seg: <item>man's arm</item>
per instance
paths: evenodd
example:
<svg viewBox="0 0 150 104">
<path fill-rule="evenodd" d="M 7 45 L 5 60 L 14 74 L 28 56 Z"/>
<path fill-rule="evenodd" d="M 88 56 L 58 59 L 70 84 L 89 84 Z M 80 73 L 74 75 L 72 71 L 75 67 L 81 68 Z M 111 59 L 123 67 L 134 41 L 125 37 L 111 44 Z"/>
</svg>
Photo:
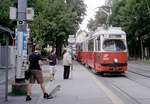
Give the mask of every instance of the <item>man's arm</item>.
<svg viewBox="0 0 150 104">
<path fill-rule="evenodd" d="M 52 62 L 52 60 L 49 60 L 47 57 L 47 62 Z"/>
<path fill-rule="evenodd" d="M 58 64 L 58 59 L 56 59 L 56 64 Z"/>
<path fill-rule="evenodd" d="M 43 63 L 40 59 L 38 62 L 39 65 L 42 65 Z"/>
<path fill-rule="evenodd" d="M 42 59 L 42 57 L 40 53 L 39 55 L 39 59 L 38 64 L 41 66 L 43 64 Z"/>
</svg>

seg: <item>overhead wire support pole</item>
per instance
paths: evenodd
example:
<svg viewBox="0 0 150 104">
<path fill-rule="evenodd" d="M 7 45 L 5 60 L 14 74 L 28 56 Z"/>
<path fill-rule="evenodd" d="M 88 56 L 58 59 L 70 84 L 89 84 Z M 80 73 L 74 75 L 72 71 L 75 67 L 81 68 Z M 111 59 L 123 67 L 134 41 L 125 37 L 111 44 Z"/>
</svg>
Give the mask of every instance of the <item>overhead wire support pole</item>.
<svg viewBox="0 0 150 104">
<path fill-rule="evenodd" d="M 106 24 L 106 30 L 108 28 L 110 23 L 109 24 L 111 12 L 111 7 L 107 6 L 102 6 L 100 7 L 99 7 L 102 11 L 103 12 L 107 15 Z M 107 12 L 105 9 L 105 8 L 109 10 Z"/>
<path fill-rule="evenodd" d="M 27 33 L 27 29 L 26 14 L 27 4 L 27 0 L 18 0 L 18 10 L 17 25 L 17 63 L 16 78 L 16 82 L 18 82 L 22 80 L 23 79 L 25 79 L 21 77 L 23 77 L 21 74 L 22 65 L 23 61 L 23 36 L 26 31 Z"/>
</svg>

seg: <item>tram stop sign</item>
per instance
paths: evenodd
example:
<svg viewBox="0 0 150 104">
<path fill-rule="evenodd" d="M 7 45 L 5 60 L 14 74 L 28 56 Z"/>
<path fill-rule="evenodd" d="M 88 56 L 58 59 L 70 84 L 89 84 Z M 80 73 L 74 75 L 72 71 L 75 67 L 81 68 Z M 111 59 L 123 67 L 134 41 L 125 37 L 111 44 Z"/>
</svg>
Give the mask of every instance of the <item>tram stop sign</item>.
<svg viewBox="0 0 150 104">
<path fill-rule="evenodd" d="M 68 42 L 72 44 L 76 42 L 75 41 L 74 35 L 69 35 Z"/>
<path fill-rule="evenodd" d="M 68 42 L 73 44 L 74 42 L 75 44 L 75 38 L 68 38 Z"/>
</svg>

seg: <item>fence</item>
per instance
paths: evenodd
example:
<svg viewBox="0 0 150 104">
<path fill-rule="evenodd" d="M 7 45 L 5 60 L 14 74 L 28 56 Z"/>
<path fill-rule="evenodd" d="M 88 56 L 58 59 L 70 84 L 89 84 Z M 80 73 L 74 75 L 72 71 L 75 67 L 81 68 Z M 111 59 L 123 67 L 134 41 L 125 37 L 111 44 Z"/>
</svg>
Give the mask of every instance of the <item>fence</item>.
<svg viewBox="0 0 150 104">
<path fill-rule="evenodd" d="M 9 63 L 8 61 L 9 53 L 8 55 L 9 49 L 9 48 L 5 46 L 0 46 L 0 67 L 7 67 Z"/>
<path fill-rule="evenodd" d="M 2 104 L 9 99 L 7 99 L 8 93 L 8 69 L 6 68 L 0 68 L 0 104 Z"/>
<path fill-rule="evenodd" d="M 7 46 L 9 47 L 4 46 L 0 46 L 0 67 L 3 67 L 8 65 L 10 67 L 15 67 L 15 54 L 16 56 L 15 47 L 13 46 Z"/>
<path fill-rule="evenodd" d="M 8 68 L 13 67 L 15 67 L 15 52 L 16 54 L 15 49 L 14 47 L 6 46 L 0 46 L 0 104 L 4 102 L 5 101 L 7 101 L 8 91 Z"/>
</svg>

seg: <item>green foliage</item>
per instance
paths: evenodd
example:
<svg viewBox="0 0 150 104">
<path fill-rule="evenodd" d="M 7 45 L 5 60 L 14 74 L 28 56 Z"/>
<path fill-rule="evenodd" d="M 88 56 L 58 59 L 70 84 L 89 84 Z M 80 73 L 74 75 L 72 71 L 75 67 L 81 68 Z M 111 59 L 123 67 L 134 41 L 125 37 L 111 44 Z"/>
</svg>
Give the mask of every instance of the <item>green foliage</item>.
<svg viewBox="0 0 150 104">
<path fill-rule="evenodd" d="M 13 21 L 9 19 L 9 7 L 14 6 L 16 2 L 17 1 L 11 0 L 0 0 L 0 25 L 6 27 L 10 28 L 11 30 L 15 30 L 16 24 L 16 22 L 13 22 Z M 4 31 L 0 30 L 0 42 L 2 45 L 5 44 L 5 37 L 7 36 L 4 36 L 8 34 L 8 33 Z"/>
<path fill-rule="evenodd" d="M 87 22 L 89 22 L 87 25 L 87 26 L 90 31 L 94 31 L 97 27 L 97 24 L 95 20 L 93 19 L 91 19 Z"/>
<path fill-rule="evenodd" d="M 84 18 L 85 13 L 86 9 L 86 5 L 84 4 L 83 0 L 66 0 L 66 2 L 72 9 L 73 14 L 74 12 L 75 17 L 75 21 L 73 21 L 77 24 L 80 24 Z"/>
<path fill-rule="evenodd" d="M 95 18 L 96 19 L 90 19 L 88 25 L 87 26 L 90 31 L 93 31 L 97 29 L 97 27 L 99 27 L 106 23 L 106 21 L 107 15 L 103 12 L 99 10 L 100 11 L 97 11 Z"/>
<path fill-rule="evenodd" d="M 138 1 L 140 0 L 120 0 L 120 1 L 118 0 L 115 4 L 114 2 L 112 17 L 112 25 L 116 26 L 120 26 L 124 28 L 123 29 L 128 33 L 126 34 L 130 37 L 133 37 L 133 35 L 137 37 L 140 37 L 144 35 L 149 33 L 150 25 L 149 27 L 150 20 L 148 14 L 148 10 L 146 4 L 146 2 L 142 0 Z"/>
<path fill-rule="evenodd" d="M 0 0 L 0 24 L 3 26 L 9 27 L 7 26 L 11 27 L 12 26 L 12 22 L 9 18 L 9 7 L 14 5 L 12 3 L 10 0 Z"/>
<path fill-rule="evenodd" d="M 90 19 L 88 25 L 87 26 L 90 31 L 94 31 L 98 28 L 97 27 L 103 26 L 101 25 L 106 24 L 106 21 L 107 15 L 99 9 L 96 13 L 95 18 L 96 19 Z M 106 9 L 106 11 L 107 11 L 107 10 Z"/>
<path fill-rule="evenodd" d="M 29 26 L 31 29 L 31 41 L 32 41 L 41 45 L 41 46 L 45 46 L 48 44 L 55 46 L 60 45 L 66 44 L 67 43 L 67 39 L 69 35 L 75 34 L 78 29 L 79 25 L 82 21 L 85 14 L 85 9 L 86 7 L 82 0 L 66 0 L 68 2 L 65 2 L 65 0 L 29 0 L 28 1 L 28 7 L 33 7 L 35 12 L 34 21 L 30 22 L 29 21 Z M 17 1 L 19 0 L 0 0 L 0 25 L 7 27 L 14 30 L 16 26 L 16 23 L 9 19 L 9 7 L 12 6 L 17 6 Z M 6 40 L 2 38 L 4 38 L 5 37 L 1 35 L 0 40 Z M 1 30 L 0 33 L 1 34 L 2 34 Z"/>
<path fill-rule="evenodd" d="M 136 48 L 136 46 L 139 51 L 140 49 L 138 42 L 142 39 L 149 38 L 150 36 L 150 19 L 147 4 L 148 3 L 144 0 L 116 0 L 114 3 L 112 10 L 111 23 L 114 26 L 119 26 L 123 28 L 126 31 L 127 35 L 128 42 L 129 48 Z M 146 43 L 147 40 L 143 41 Z M 145 46 L 147 45 L 143 43 Z"/>
<path fill-rule="evenodd" d="M 49 54 L 50 56 L 50 51 L 44 50 L 43 51 L 42 49 L 41 54 L 43 58 L 47 58 L 48 56 Z"/>
<path fill-rule="evenodd" d="M 41 45 L 45 45 L 49 44 L 55 46 L 57 41 L 62 44 L 67 42 L 68 35 L 73 34 L 77 31 L 79 23 L 82 21 L 82 18 L 85 12 L 85 7 L 82 0 L 70 1 L 71 2 L 67 1 L 65 4 L 64 0 L 33 0 L 28 3 L 32 6 L 34 6 L 36 12 L 34 21 L 30 23 L 30 27 L 32 31 L 32 38 L 36 38 L 34 39 L 36 43 L 40 43 Z M 33 1 L 34 3 L 34 4 L 32 3 Z"/>
<path fill-rule="evenodd" d="M 8 92 L 8 96 L 26 96 L 26 93 L 22 94 L 17 94 L 12 92 Z"/>
</svg>

